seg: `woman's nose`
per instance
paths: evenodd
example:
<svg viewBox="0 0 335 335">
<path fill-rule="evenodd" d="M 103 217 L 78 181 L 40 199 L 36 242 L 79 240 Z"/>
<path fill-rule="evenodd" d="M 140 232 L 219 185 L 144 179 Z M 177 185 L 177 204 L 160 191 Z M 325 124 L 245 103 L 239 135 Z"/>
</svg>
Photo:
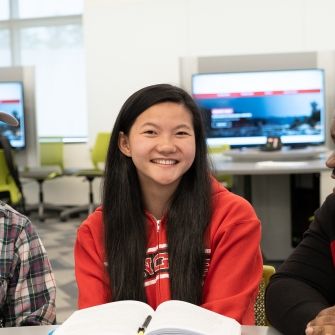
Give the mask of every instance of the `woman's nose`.
<svg viewBox="0 0 335 335">
<path fill-rule="evenodd" d="M 159 152 L 166 153 L 172 153 L 176 151 L 176 146 L 172 138 L 168 137 L 164 137 L 163 139 L 162 137 L 157 145 L 157 149 Z"/>
</svg>

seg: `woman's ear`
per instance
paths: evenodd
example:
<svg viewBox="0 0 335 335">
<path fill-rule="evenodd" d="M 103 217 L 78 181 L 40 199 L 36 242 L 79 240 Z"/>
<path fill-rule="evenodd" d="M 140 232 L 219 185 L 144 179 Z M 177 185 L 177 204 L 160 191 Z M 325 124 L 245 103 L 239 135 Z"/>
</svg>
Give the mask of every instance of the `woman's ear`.
<svg viewBox="0 0 335 335">
<path fill-rule="evenodd" d="M 131 153 L 128 136 L 122 132 L 120 132 L 119 135 L 118 142 L 118 146 L 121 152 L 128 157 L 131 157 Z"/>
</svg>

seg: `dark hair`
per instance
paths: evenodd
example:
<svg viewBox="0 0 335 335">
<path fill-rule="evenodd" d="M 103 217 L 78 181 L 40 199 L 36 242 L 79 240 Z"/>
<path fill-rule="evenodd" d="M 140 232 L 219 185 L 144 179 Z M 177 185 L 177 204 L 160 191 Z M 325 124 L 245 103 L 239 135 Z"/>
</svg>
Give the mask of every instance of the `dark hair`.
<svg viewBox="0 0 335 335">
<path fill-rule="evenodd" d="M 169 262 L 169 273 L 172 299 L 184 300 L 196 304 L 201 304 L 204 261 L 205 233 L 211 216 L 211 196 L 210 176 L 207 158 L 207 150 L 201 113 L 191 96 L 180 88 L 167 84 L 159 84 L 146 87 L 136 92 L 128 98 L 122 107 L 116 120 L 112 133 L 106 160 L 105 178 L 103 188 L 103 212 L 105 236 L 105 247 L 113 301 L 130 299 L 142 301 L 146 301 L 144 286 L 144 268 L 147 244 L 146 227 L 146 221 L 139 182 L 136 170 L 131 158 L 127 157 L 119 150 L 118 141 L 120 131 L 128 134 L 137 117 L 148 108 L 154 105 L 165 102 L 173 102 L 184 105 L 192 115 L 195 134 L 196 150 L 194 162 L 188 171 L 183 175 L 167 211 L 167 231 Z"/>
</svg>

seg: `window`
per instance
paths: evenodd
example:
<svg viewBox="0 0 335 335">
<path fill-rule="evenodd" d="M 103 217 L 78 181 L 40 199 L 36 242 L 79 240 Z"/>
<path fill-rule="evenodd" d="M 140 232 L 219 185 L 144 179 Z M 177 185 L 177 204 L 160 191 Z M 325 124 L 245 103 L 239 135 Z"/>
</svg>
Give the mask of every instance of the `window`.
<svg viewBox="0 0 335 335">
<path fill-rule="evenodd" d="M 9 66 L 11 63 L 11 55 L 9 41 L 9 31 L 6 29 L 0 29 L 0 66 Z"/>
<path fill-rule="evenodd" d="M 80 138 L 87 138 L 87 120 L 85 90 L 85 70 L 81 15 L 83 8 L 83 0 L 0 0 L 0 66 L 34 66 L 35 70 L 37 128 L 39 137 L 60 136 L 76 141 Z"/>
<path fill-rule="evenodd" d="M 9 16 L 9 0 L 0 0 L 0 20 L 8 20 Z"/>
<path fill-rule="evenodd" d="M 22 18 L 42 17 L 51 16 L 61 16 L 68 15 L 81 14 L 83 10 L 83 0 L 18 0 L 18 7 L 19 17 Z"/>
<path fill-rule="evenodd" d="M 83 50 L 82 49 L 82 33 L 81 25 L 67 25 L 65 26 L 35 27 L 21 30 L 21 61 L 22 65 L 32 65 L 37 64 L 35 76 L 36 76 L 36 99 L 38 107 L 38 122 L 39 136 L 45 136 L 85 137 L 87 126 L 85 111 L 84 97 L 85 87 Z M 59 125 L 61 129 L 55 127 L 55 125 Z M 84 112 L 85 118 L 81 117 Z"/>
</svg>

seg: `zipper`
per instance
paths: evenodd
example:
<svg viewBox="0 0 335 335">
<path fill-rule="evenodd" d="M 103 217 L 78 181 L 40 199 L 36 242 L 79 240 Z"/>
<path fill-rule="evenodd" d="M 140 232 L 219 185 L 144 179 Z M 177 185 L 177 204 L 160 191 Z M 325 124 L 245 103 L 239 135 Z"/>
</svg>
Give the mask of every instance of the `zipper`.
<svg viewBox="0 0 335 335">
<path fill-rule="evenodd" d="M 160 230 L 160 228 L 161 220 L 156 220 L 155 218 L 156 222 L 156 229 L 158 233 Z"/>
</svg>

